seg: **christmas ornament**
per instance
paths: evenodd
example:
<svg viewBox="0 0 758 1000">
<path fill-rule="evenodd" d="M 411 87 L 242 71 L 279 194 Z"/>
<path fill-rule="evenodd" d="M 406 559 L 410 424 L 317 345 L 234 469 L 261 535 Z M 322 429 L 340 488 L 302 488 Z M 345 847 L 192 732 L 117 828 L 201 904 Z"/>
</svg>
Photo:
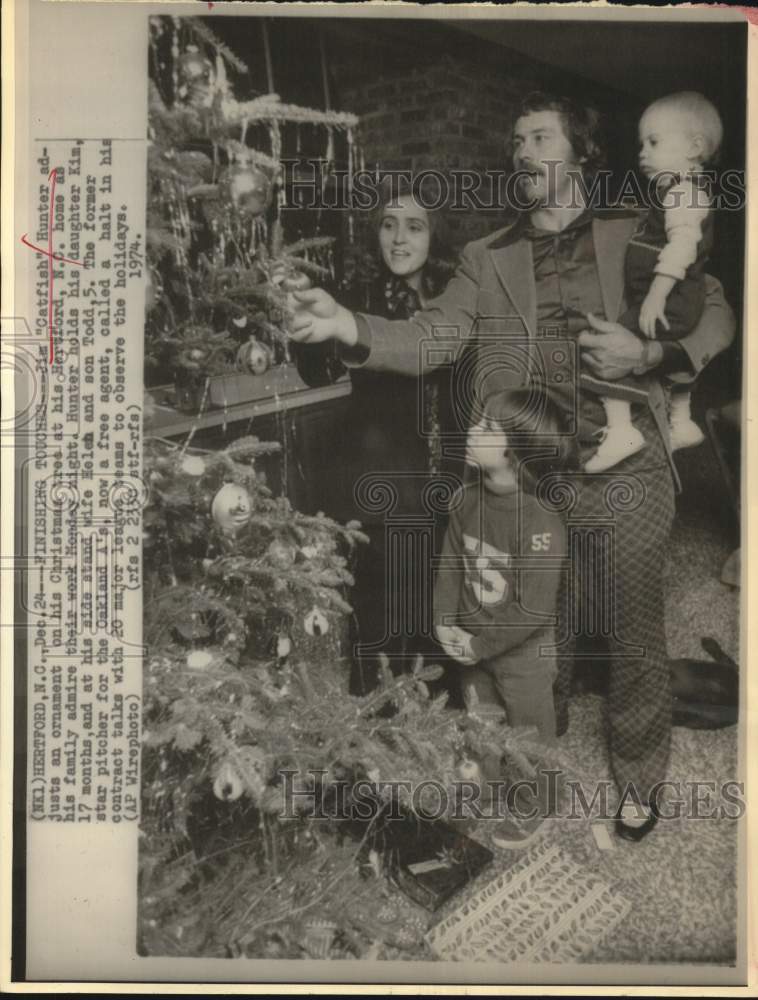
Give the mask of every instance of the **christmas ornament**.
<svg viewBox="0 0 758 1000">
<path fill-rule="evenodd" d="M 382 867 L 380 855 L 375 849 L 370 849 L 368 857 L 368 863 L 373 873 L 377 878 L 381 877 L 382 871 Z M 379 918 L 382 919 L 381 914 L 381 909 L 379 912 Z"/>
<path fill-rule="evenodd" d="M 213 350 L 209 347 L 193 347 L 180 350 L 177 361 L 180 366 L 191 372 L 199 372 L 210 358 Z"/>
<path fill-rule="evenodd" d="M 319 608 L 314 606 L 307 614 L 304 619 L 304 628 L 307 634 L 311 636 L 321 636 L 326 634 L 329 629 L 329 622 L 324 612 Z"/>
<path fill-rule="evenodd" d="M 179 63 L 179 69 L 183 81 L 188 84 L 193 81 L 204 80 L 208 80 L 211 74 L 212 68 L 210 61 L 201 54 L 196 46 L 188 46 L 180 58 Z"/>
<path fill-rule="evenodd" d="M 206 470 L 206 466 L 202 457 L 193 455 L 187 455 L 182 461 L 180 468 L 185 474 L 197 477 L 203 475 Z"/>
<path fill-rule="evenodd" d="M 261 215 L 268 206 L 271 194 L 271 182 L 263 170 L 253 164 L 236 164 L 228 168 L 221 182 L 221 188 L 222 196 L 231 201 L 239 213 L 248 217 L 255 217 Z"/>
<path fill-rule="evenodd" d="M 475 760 L 469 759 L 460 760 L 456 767 L 456 773 L 459 779 L 463 781 L 470 781 L 479 783 L 482 777 L 479 765 Z"/>
<path fill-rule="evenodd" d="M 260 375 L 266 371 L 272 362 L 272 353 L 269 347 L 252 337 L 240 347 L 237 353 L 237 363 L 238 367 L 253 374 Z"/>
<path fill-rule="evenodd" d="M 298 271 L 292 271 L 283 278 L 281 282 L 282 289 L 286 292 L 297 292 L 306 290 L 311 287 L 311 282 L 309 278 L 305 273 Z"/>
<path fill-rule="evenodd" d="M 215 797 L 222 801 L 235 801 L 241 797 L 244 791 L 244 786 L 241 778 L 233 766 L 229 761 L 224 761 L 219 766 L 216 773 L 213 784 L 213 790 Z"/>
<path fill-rule="evenodd" d="M 187 655 L 187 666 L 192 669 L 201 670 L 205 669 L 213 663 L 214 658 L 212 654 L 206 650 L 194 650 Z"/>
<path fill-rule="evenodd" d="M 250 496 L 242 486 L 232 483 L 227 483 L 216 493 L 211 506 L 211 514 L 214 521 L 222 531 L 233 533 L 246 524 L 250 519 L 252 512 Z"/>
<path fill-rule="evenodd" d="M 297 551 L 295 546 L 287 543 L 280 539 L 274 539 L 268 547 L 267 554 L 274 566 L 281 569 L 288 569 L 294 564 Z"/>
<path fill-rule="evenodd" d="M 277 659 L 282 660 L 286 659 L 289 655 L 291 651 L 292 645 L 290 638 L 286 635 L 281 635 L 277 638 L 276 649 L 276 653 Z"/>
</svg>

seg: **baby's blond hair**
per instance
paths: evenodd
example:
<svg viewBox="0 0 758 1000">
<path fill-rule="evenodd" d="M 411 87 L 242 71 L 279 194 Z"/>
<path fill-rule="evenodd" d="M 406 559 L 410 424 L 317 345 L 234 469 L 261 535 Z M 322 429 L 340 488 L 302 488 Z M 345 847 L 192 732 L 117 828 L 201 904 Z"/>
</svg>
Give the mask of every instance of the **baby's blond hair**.
<svg viewBox="0 0 758 1000">
<path fill-rule="evenodd" d="M 704 143 L 704 163 L 713 160 L 719 150 L 723 135 L 723 128 L 720 116 L 715 106 L 702 94 L 692 91 L 684 91 L 665 96 L 655 101 L 648 107 L 647 111 L 657 108 L 673 109 L 685 119 L 689 134 L 702 136 Z"/>
</svg>

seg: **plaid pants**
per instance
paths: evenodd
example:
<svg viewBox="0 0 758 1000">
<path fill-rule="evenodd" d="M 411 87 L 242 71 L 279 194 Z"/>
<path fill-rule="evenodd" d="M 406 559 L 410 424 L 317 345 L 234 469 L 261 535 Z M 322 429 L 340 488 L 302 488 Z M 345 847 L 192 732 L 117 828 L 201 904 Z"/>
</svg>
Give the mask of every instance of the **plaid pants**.
<svg viewBox="0 0 758 1000">
<path fill-rule="evenodd" d="M 670 746 L 671 726 L 670 676 L 665 646 L 662 575 L 666 548 L 674 513 L 673 480 L 662 443 L 647 410 L 636 421 L 648 441 L 645 449 L 606 473 L 571 477 L 576 496 L 568 517 L 570 561 L 559 604 L 558 676 L 554 687 L 558 735 L 562 735 L 568 727 L 568 705 L 577 646 L 592 638 L 593 655 L 603 655 L 610 671 L 608 691 L 609 750 L 613 774 L 620 791 L 633 782 L 641 801 L 647 801 L 651 786 L 665 778 Z"/>
</svg>

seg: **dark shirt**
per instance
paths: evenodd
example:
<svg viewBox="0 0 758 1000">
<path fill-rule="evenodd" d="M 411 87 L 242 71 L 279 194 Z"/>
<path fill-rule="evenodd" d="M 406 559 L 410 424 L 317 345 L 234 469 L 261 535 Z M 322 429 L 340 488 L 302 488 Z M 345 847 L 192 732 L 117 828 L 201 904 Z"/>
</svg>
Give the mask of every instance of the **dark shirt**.
<svg viewBox="0 0 758 1000">
<path fill-rule="evenodd" d="M 528 221 L 523 225 L 522 236 L 531 242 L 537 298 L 537 322 L 539 335 L 569 336 L 573 339 L 588 326 L 586 316 L 589 311 L 600 318 L 605 318 L 592 233 L 592 214 L 588 211 L 575 219 L 560 232 L 541 230 Z"/>
</svg>

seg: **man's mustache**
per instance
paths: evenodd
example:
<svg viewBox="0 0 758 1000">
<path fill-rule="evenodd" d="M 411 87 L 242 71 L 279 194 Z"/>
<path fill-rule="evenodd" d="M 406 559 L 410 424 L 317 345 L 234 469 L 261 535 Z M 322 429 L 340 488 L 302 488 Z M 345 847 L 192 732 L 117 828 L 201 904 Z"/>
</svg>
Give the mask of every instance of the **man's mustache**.
<svg viewBox="0 0 758 1000">
<path fill-rule="evenodd" d="M 516 164 L 515 167 L 517 174 L 521 175 L 520 179 L 527 179 L 527 178 L 535 175 L 542 176 L 547 176 L 547 170 L 542 166 L 535 164 Z"/>
</svg>

